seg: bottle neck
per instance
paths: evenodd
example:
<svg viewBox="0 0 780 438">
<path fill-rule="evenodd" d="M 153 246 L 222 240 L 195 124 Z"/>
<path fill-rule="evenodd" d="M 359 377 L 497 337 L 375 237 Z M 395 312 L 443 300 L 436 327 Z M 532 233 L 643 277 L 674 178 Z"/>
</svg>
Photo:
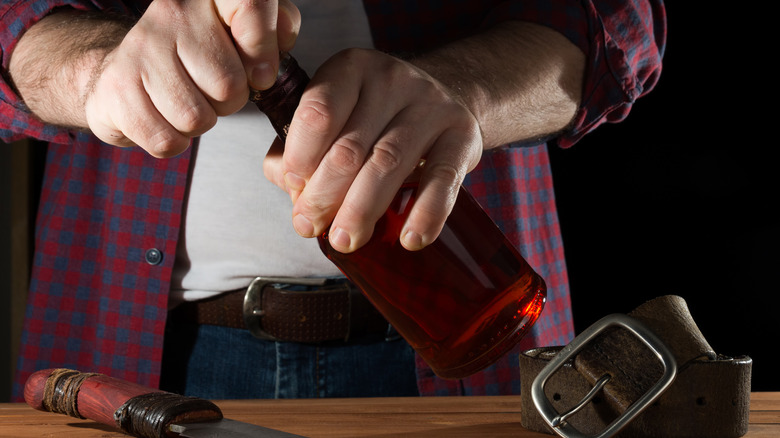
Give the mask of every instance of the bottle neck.
<svg viewBox="0 0 780 438">
<path fill-rule="evenodd" d="M 250 94 L 250 99 L 269 119 L 281 140 L 286 140 L 287 133 L 295 111 L 299 103 L 304 90 L 309 82 L 309 77 L 292 56 L 285 53 L 282 57 L 276 83 L 268 89 L 260 91 L 252 90 Z"/>
</svg>

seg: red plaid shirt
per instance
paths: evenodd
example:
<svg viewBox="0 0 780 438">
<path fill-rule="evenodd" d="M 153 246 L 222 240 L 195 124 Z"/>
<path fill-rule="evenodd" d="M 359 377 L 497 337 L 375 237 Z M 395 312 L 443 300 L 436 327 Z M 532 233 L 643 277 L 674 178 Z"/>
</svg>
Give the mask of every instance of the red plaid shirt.
<svg viewBox="0 0 780 438">
<path fill-rule="evenodd" d="M 30 293 L 14 391 L 17 401 L 26 378 L 35 370 L 51 367 L 67 367 L 103 373 L 154 387 L 158 384 L 169 287 L 180 224 L 190 156 L 187 152 L 173 159 L 156 160 L 138 148 L 117 148 L 100 143 L 94 136 L 45 125 L 31 116 L 6 80 L 9 56 L 22 32 L 56 7 L 66 5 L 81 9 L 108 9 L 130 13 L 145 10 L 146 2 L 110 0 L 3 0 L 0 10 L 0 38 L 2 69 L 0 80 L 0 139 L 7 142 L 29 136 L 49 143 L 36 232 L 36 246 Z M 417 52 L 466 35 L 498 21 L 513 19 L 540 23 L 560 31 L 587 54 L 588 60 L 582 105 L 571 130 L 555 142 L 567 148 L 599 124 L 623 120 L 637 98 L 653 88 L 659 76 L 666 34 L 665 11 L 661 0 L 515 0 L 453 0 L 448 2 L 421 0 L 364 0 L 376 47 L 389 52 L 404 53 Z M 566 271 L 546 144 L 503 147 L 485 154 L 479 166 L 468 177 L 465 184 L 550 287 L 544 313 L 516 351 L 534 346 L 566 343 L 574 336 Z M 420 389 L 424 395 L 519 393 L 516 353 L 508 355 L 493 367 L 461 381 L 446 381 L 436 378 L 422 362 L 418 365 Z"/>
</svg>

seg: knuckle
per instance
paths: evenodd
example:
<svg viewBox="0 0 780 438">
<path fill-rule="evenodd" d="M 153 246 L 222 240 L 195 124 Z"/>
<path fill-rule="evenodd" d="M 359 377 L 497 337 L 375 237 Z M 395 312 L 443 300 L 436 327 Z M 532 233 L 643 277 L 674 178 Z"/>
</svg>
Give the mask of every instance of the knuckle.
<svg viewBox="0 0 780 438">
<path fill-rule="evenodd" d="M 115 146 L 122 147 L 130 147 L 135 146 L 135 143 L 127 137 L 120 131 L 116 129 L 105 128 L 101 127 L 90 127 L 91 130 L 95 136 L 105 143 Z"/>
<path fill-rule="evenodd" d="M 462 172 L 455 166 L 449 163 L 437 163 L 429 166 L 427 163 L 425 171 L 429 178 L 433 179 L 442 183 L 449 187 L 452 187 L 456 190 L 464 178 Z"/>
<path fill-rule="evenodd" d="M 251 13 L 264 12 L 274 4 L 266 0 L 240 0 L 237 6 L 237 10 L 246 13 Z"/>
<path fill-rule="evenodd" d="M 331 125 L 332 118 L 327 109 L 326 105 L 320 102 L 314 101 L 309 101 L 298 107 L 295 114 L 295 118 L 302 122 L 309 130 L 323 132 Z"/>
<path fill-rule="evenodd" d="M 149 143 L 149 147 L 147 150 L 149 154 L 157 158 L 168 158 L 173 157 L 181 153 L 187 146 L 189 142 L 166 131 L 161 131 L 151 137 Z"/>
<path fill-rule="evenodd" d="M 329 164 L 333 166 L 334 170 L 344 175 L 356 173 L 363 165 L 365 158 L 365 152 L 366 148 L 361 142 L 345 137 L 341 137 L 331 147 L 326 156 Z"/>
<path fill-rule="evenodd" d="M 210 107 L 205 109 L 204 105 L 193 105 L 185 108 L 180 115 L 177 125 L 182 132 L 198 134 L 204 132 L 212 127 L 216 124 L 217 118 L 215 113 Z"/>
<path fill-rule="evenodd" d="M 218 102 L 223 103 L 237 100 L 237 96 L 242 96 L 249 93 L 245 79 L 247 77 L 243 71 L 234 71 L 225 71 L 218 75 L 215 79 L 209 86 L 209 94 L 212 99 Z"/>
<path fill-rule="evenodd" d="M 300 209 L 301 211 L 305 212 L 306 216 L 316 222 L 318 219 L 326 217 L 332 206 L 327 198 L 323 196 L 307 196 L 304 198 L 299 198 L 299 203 L 302 199 L 302 205 L 300 205 Z M 296 211 L 299 207 L 296 204 Z"/>
<path fill-rule="evenodd" d="M 369 161 L 376 171 L 382 175 L 386 175 L 400 168 L 403 162 L 403 151 L 401 146 L 401 142 L 385 139 L 378 143 L 374 146 L 369 157 Z"/>
<path fill-rule="evenodd" d="M 409 89 L 409 84 L 410 72 L 408 66 L 393 59 L 384 61 L 382 68 L 383 74 L 383 78 L 382 78 L 388 89 Z"/>
</svg>

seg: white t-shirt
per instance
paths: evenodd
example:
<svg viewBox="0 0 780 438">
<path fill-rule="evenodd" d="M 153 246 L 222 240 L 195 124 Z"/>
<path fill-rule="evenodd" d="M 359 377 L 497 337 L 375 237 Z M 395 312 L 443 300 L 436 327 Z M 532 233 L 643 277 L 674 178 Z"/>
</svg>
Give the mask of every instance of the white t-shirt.
<svg viewBox="0 0 780 438">
<path fill-rule="evenodd" d="M 303 238 L 296 234 L 291 223 L 292 204 L 288 195 L 264 177 L 262 167 L 263 159 L 276 134 L 265 116 L 251 103 L 236 114 L 220 118 L 215 127 L 202 136 L 194 158 L 171 285 L 171 304 L 210 297 L 222 292 L 246 287 L 255 276 L 339 276 L 339 270 L 321 253 L 316 240 Z M 295 4 L 302 14 L 302 26 L 295 47 L 291 53 L 310 75 L 327 59 L 341 49 L 352 47 L 371 48 L 372 44 L 368 23 L 361 0 L 326 1 L 318 0 L 297 0 Z"/>
</svg>

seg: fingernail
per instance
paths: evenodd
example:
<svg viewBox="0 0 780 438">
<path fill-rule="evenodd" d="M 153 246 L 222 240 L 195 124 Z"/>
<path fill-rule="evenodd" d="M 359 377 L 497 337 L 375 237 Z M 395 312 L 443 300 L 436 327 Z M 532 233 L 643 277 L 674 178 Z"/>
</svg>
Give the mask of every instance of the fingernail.
<svg viewBox="0 0 780 438">
<path fill-rule="evenodd" d="M 349 249 L 351 242 L 350 236 L 347 232 L 340 228 L 336 228 L 330 232 L 328 238 L 332 246 L 337 247 L 335 248 Z"/>
<path fill-rule="evenodd" d="M 418 250 L 423 248 L 423 240 L 420 234 L 413 231 L 407 231 L 403 236 L 402 243 L 405 248 L 409 250 Z"/>
<path fill-rule="evenodd" d="M 261 63 L 252 70 L 251 75 L 252 86 L 262 90 L 267 89 L 273 85 L 276 79 L 276 75 L 270 63 Z"/>
<path fill-rule="evenodd" d="M 294 204 L 297 200 L 301 193 L 305 187 L 305 180 L 297 175 L 292 173 L 285 173 L 284 178 L 285 186 L 288 194 Z"/>
<path fill-rule="evenodd" d="M 294 189 L 292 190 L 302 191 L 304 188 L 306 183 L 304 179 L 293 173 L 289 172 L 284 174 L 284 178 L 285 184 L 288 189 Z"/>
<path fill-rule="evenodd" d="M 300 214 L 293 217 L 293 226 L 298 234 L 304 237 L 314 237 L 314 228 L 312 222 L 304 216 Z"/>
</svg>

